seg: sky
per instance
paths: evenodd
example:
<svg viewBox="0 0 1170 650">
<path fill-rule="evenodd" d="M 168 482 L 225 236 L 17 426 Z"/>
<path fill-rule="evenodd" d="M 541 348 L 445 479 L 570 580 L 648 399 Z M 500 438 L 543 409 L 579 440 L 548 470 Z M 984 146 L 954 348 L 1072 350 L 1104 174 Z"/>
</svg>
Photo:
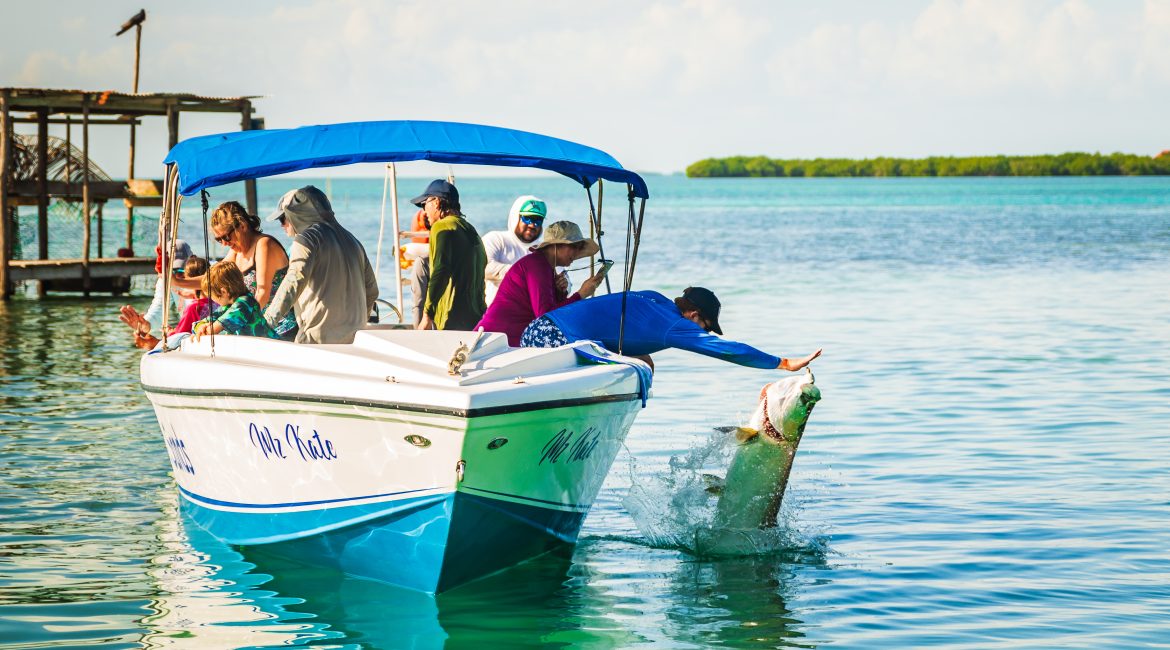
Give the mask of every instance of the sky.
<svg viewBox="0 0 1170 650">
<path fill-rule="evenodd" d="M 23 25 L 0 40 L 0 86 L 130 91 L 133 73 L 133 32 L 114 38 L 122 22 L 144 7 L 148 15 L 143 31 L 141 92 L 189 92 L 210 96 L 260 95 L 255 109 L 270 128 L 377 119 L 434 119 L 490 124 L 562 137 L 605 150 L 631 170 L 672 174 L 707 156 L 760 155 L 781 158 L 1026 154 L 1090 151 L 1154 154 L 1170 147 L 1170 0 L 804 0 L 556 1 L 401 0 L 130 2 L 119 0 L 0 1 L 1 22 Z M 122 128 L 105 127 L 93 135 L 103 168 L 124 171 L 127 136 Z M 139 163 L 148 167 L 165 155 L 165 126 L 159 118 L 139 130 Z M 238 117 L 183 115 L 180 137 L 238 129 Z"/>
</svg>

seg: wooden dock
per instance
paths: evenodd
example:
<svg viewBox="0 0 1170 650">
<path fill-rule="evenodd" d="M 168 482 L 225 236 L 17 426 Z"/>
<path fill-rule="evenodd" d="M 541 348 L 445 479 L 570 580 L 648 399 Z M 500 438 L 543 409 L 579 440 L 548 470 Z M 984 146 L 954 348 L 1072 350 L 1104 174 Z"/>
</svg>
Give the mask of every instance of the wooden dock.
<svg viewBox="0 0 1170 650">
<path fill-rule="evenodd" d="M 42 283 L 46 291 L 85 292 L 107 292 L 117 295 L 129 292 L 132 275 L 155 275 L 155 259 L 150 257 L 123 258 L 60 259 L 40 260 L 13 260 L 9 262 L 9 278 L 10 282 L 35 281 Z"/>
<path fill-rule="evenodd" d="M 216 98 L 182 93 L 135 93 L 27 88 L 0 88 L 0 300 L 13 294 L 15 282 L 35 281 L 39 296 L 48 291 L 125 291 L 132 275 L 154 275 L 154 257 L 133 257 L 133 209 L 162 206 L 161 181 L 135 178 L 135 130 L 145 117 L 165 117 L 169 148 L 179 141 L 179 115 L 184 112 L 239 113 L 241 130 L 263 129 L 263 120 L 253 116 L 252 96 Z M 129 129 L 129 167 L 126 180 L 111 179 L 90 162 L 89 131 L 91 127 L 118 126 Z M 82 241 L 77 259 L 48 259 L 50 200 L 79 204 L 82 214 Z M 120 201 L 126 208 L 126 236 L 125 257 L 111 258 L 103 257 L 103 209 L 108 201 Z M 35 260 L 13 260 L 18 206 L 37 206 L 37 251 Z M 249 211 L 255 214 L 257 203 L 255 180 L 245 182 L 245 200 Z M 91 254 L 91 229 L 96 205 L 97 256 Z M 36 134 L 18 135 L 14 129 L 17 124 L 36 125 Z M 49 125 L 65 126 L 65 139 L 49 137 Z M 73 145 L 73 127 L 80 131 L 81 149 Z"/>
</svg>

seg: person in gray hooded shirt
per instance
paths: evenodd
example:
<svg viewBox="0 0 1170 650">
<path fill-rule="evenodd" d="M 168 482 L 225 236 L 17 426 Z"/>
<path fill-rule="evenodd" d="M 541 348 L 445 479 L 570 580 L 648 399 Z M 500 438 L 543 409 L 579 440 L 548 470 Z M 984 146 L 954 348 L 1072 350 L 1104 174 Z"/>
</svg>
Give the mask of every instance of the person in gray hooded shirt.
<svg viewBox="0 0 1170 650">
<path fill-rule="evenodd" d="M 337 222 L 327 197 L 317 188 L 311 185 L 287 192 L 280 200 L 277 209 L 268 219 L 277 221 L 294 240 L 290 250 L 288 271 L 265 312 L 265 320 L 273 326 L 295 305 L 295 314 L 299 329 L 296 343 L 351 343 L 357 331 L 366 323 L 378 294 L 377 281 L 363 246 L 354 236 Z"/>
</svg>

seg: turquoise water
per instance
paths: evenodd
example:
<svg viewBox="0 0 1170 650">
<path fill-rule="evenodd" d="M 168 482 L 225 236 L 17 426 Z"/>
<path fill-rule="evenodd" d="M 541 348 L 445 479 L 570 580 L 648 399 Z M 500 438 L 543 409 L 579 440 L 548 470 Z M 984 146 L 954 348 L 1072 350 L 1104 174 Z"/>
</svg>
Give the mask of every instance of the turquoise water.
<svg viewBox="0 0 1170 650">
<path fill-rule="evenodd" d="M 824 396 L 805 429 L 782 515 L 788 547 L 764 557 L 704 559 L 647 544 L 621 503 L 628 490 L 711 440 L 711 427 L 744 421 L 760 388 L 779 373 L 745 369 L 674 351 L 658 355 L 653 400 L 641 413 L 571 556 L 542 559 L 435 599 L 217 543 L 181 520 L 166 454 L 148 403 L 137 387 L 136 355 L 115 315 L 118 300 L 15 299 L 0 310 L 0 647 L 229 647 L 295 645 L 339 647 L 891 647 L 1125 647 L 1162 645 L 1170 628 L 1170 270 L 1170 179 L 807 179 L 701 180 L 653 176 L 636 285 L 672 294 L 692 283 L 710 287 L 723 298 L 725 334 L 786 356 L 826 349 L 814 366 Z M 500 226 L 513 196 L 530 190 L 549 200 L 554 217 L 585 221 L 584 193 L 562 179 L 459 179 L 465 209 L 482 231 Z M 333 180 L 330 187 L 340 215 L 374 251 L 382 181 Z M 607 251 L 614 256 L 625 240 L 616 188 L 606 188 Z M 263 206 L 302 180 L 275 180 L 260 185 Z M 403 179 L 404 193 L 422 188 L 425 179 Z M 383 294 L 392 295 L 392 279 L 383 261 Z M 214 193 L 212 203 L 238 196 L 229 188 Z"/>
</svg>

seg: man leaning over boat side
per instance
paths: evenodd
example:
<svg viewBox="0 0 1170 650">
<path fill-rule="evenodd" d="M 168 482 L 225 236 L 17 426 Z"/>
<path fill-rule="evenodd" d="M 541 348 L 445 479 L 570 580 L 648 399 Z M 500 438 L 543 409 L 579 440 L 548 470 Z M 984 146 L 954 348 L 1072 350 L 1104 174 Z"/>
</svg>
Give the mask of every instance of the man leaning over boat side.
<svg viewBox="0 0 1170 650">
<path fill-rule="evenodd" d="M 821 354 L 821 349 L 799 359 L 783 358 L 766 353 L 746 344 L 721 338 L 722 331 L 718 321 L 721 305 L 714 293 L 704 287 L 689 287 L 674 301 L 655 291 L 632 291 L 627 293 L 624 305 L 626 312 L 622 354 L 639 358 L 653 366 L 650 354 L 669 348 L 683 349 L 744 366 L 765 369 L 800 370 Z M 580 340 L 594 340 L 612 352 L 618 352 L 623 294 L 619 292 L 575 302 L 549 312 L 533 321 L 523 332 L 520 343 L 524 347 L 556 347 Z"/>
<path fill-rule="evenodd" d="M 454 185 L 439 178 L 429 184 L 423 194 L 411 200 L 413 204 L 424 208 L 431 223 L 430 240 L 430 273 L 422 319 L 416 329 L 471 330 L 486 312 L 484 270 L 487 260 L 483 244 L 475 228 L 462 216 L 458 192 Z"/>
<path fill-rule="evenodd" d="M 269 221 L 277 221 L 293 239 L 288 270 L 265 312 L 265 318 L 270 326 L 275 326 L 294 305 L 298 326 L 297 343 L 351 343 L 357 331 L 365 325 L 378 293 L 377 281 L 363 246 L 352 234 L 337 222 L 328 198 L 316 187 L 309 185 L 286 193 L 279 201 L 277 210 L 269 217 Z"/>
</svg>

